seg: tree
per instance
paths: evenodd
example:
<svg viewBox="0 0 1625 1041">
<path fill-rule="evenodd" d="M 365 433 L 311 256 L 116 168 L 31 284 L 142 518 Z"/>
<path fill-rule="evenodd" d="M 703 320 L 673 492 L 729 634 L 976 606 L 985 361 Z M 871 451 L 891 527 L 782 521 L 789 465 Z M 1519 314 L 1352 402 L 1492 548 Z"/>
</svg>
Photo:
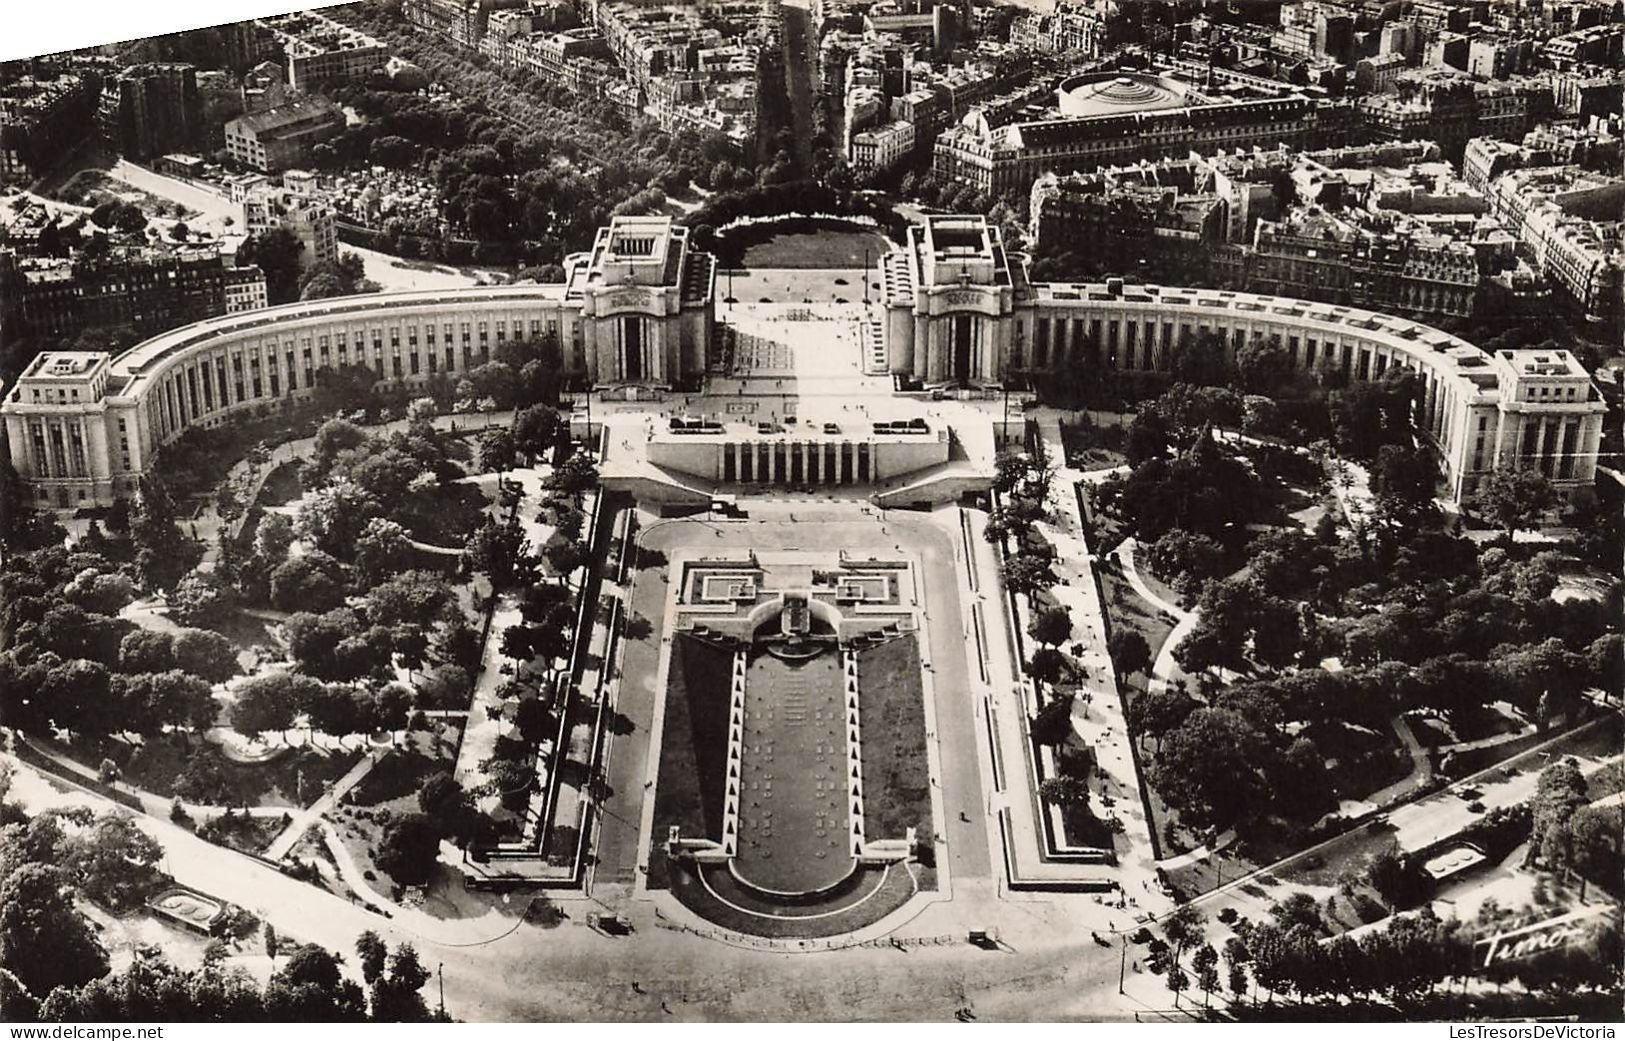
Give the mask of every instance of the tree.
<svg viewBox="0 0 1625 1041">
<path fill-rule="evenodd" d="M 1046 684 L 1053 684 L 1059 680 L 1065 670 L 1066 658 L 1058 649 L 1047 647 L 1042 647 L 1033 652 L 1027 672 L 1035 681 Z"/>
<path fill-rule="evenodd" d="M 311 273 L 300 280 L 299 299 L 303 301 L 332 298 L 346 295 L 344 283 L 332 272 L 321 271 Z"/>
<path fill-rule="evenodd" d="M 435 639 L 432 649 L 434 654 L 444 662 L 462 669 L 466 675 L 478 670 L 481 653 L 481 640 L 479 632 L 461 618 L 444 628 Z"/>
<path fill-rule="evenodd" d="M 310 458 L 304 463 L 301 472 L 301 479 L 306 487 L 316 487 L 326 483 L 329 473 L 342 454 L 368 445 L 369 438 L 361 428 L 346 420 L 334 418 L 326 421 L 316 431 Z"/>
<path fill-rule="evenodd" d="M 1168 988 L 1173 994 L 1175 1007 L 1179 1006 L 1180 995 L 1189 985 L 1189 977 L 1177 961 L 1169 964 L 1165 977 L 1165 981 Z"/>
<path fill-rule="evenodd" d="M 8 970 L 0 968 L 0 1021 L 11 1023 L 36 1023 L 39 1012 L 39 1003 L 28 991 L 22 982 Z"/>
<path fill-rule="evenodd" d="M 433 1019 L 421 994 L 430 977 L 428 970 L 423 966 L 415 949 L 410 943 L 401 943 L 389 957 L 387 973 L 372 981 L 372 1017 L 375 1022 L 427 1022 Z"/>
<path fill-rule="evenodd" d="M 1130 466 L 1138 466 L 1145 462 L 1165 456 L 1170 444 L 1170 437 L 1166 423 L 1155 407 L 1141 409 L 1136 415 L 1125 437 L 1124 454 Z"/>
<path fill-rule="evenodd" d="M 1384 519 L 1403 525 L 1431 524 L 1437 521 L 1437 514 L 1433 498 L 1439 469 L 1430 448 L 1389 444 L 1379 448 L 1371 473 L 1371 485 Z"/>
<path fill-rule="evenodd" d="M 138 906 L 160 879 L 158 868 L 164 852 L 157 842 L 140 829 L 129 811 L 117 810 L 100 814 L 85 827 L 68 837 L 64 845 L 62 864 L 81 892 L 105 905 L 121 910 Z"/>
<path fill-rule="evenodd" d="M 1044 605 L 1034 612 L 1029 630 L 1034 639 L 1043 645 L 1059 647 L 1071 636 L 1072 622 L 1069 613 L 1058 605 Z"/>
<path fill-rule="evenodd" d="M 1617 842 L 1622 829 L 1622 808 L 1616 806 L 1588 806 L 1578 809 L 1569 820 L 1570 863 L 1582 877 L 1606 886 L 1616 884 L 1622 873 L 1622 856 Z"/>
<path fill-rule="evenodd" d="M 226 637 L 211 631 L 189 628 L 172 634 L 169 645 L 173 667 L 199 677 L 212 684 L 223 683 L 239 674 L 241 670 L 235 647 Z"/>
<path fill-rule="evenodd" d="M 1173 957 L 1176 964 L 1185 950 L 1201 943 L 1205 935 L 1205 915 L 1192 904 L 1182 904 L 1162 920 L 1163 931 L 1168 941 L 1173 947 Z"/>
<path fill-rule="evenodd" d="M 214 805 L 228 803 L 237 796 L 236 787 L 226 772 L 223 758 L 218 752 L 206 745 L 191 755 L 172 786 L 177 797 L 196 803 Z"/>
<path fill-rule="evenodd" d="M 1575 760 L 1569 756 L 1552 763 L 1542 770 L 1531 805 L 1533 816 L 1529 860 L 1537 854 L 1551 868 L 1568 868 L 1572 846 L 1570 825 L 1575 814 L 1589 802 L 1586 783 Z"/>
<path fill-rule="evenodd" d="M 113 690 L 122 721 L 120 728 L 150 736 L 158 734 L 168 725 L 192 730 L 203 730 L 213 725 L 219 709 L 209 684 L 201 678 L 179 670 L 169 670 L 158 673 L 121 674 L 114 677 Z"/>
<path fill-rule="evenodd" d="M 1193 953 L 1192 966 L 1196 976 L 1197 985 L 1204 991 L 1204 1006 L 1210 1003 L 1211 993 L 1221 985 L 1218 970 L 1218 954 L 1210 943 L 1204 943 Z"/>
<path fill-rule="evenodd" d="M 1182 597 L 1192 598 L 1198 595 L 1207 581 L 1222 576 L 1226 570 L 1224 548 L 1210 536 L 1176 528 L 1164 534 L 1144 549 L 1143 560 L 1153 574 L 1174 585 Z"/>
<path fill-rule="evenodd" d="M 462 621 L 454 591 L 440 575 L 430 571 L 412 570 L 394 574 L 375 585 L 368 592 L 362 608 L 371 624 L 390 626 L 405 624 L 428 628 L 441 619 Z"/>
<path fill-rule="evenodd" d="M 1601 690 L 1618 695 L 1625 686 L 1625 642 L 1619 633 L 1605 633 L 1589 644 L 1585 653 L 1586 661 L 1592 680 Z"/>
<path fill-rule="evenodd" d="M 1234 710 L 1200 707 L 1163 739 L 1151 771 L 1153 781 L 1167 803 L 1192 826 L 1220 828 L 1263 813 L 1269 802 L 1268 788 L 1262 768 L 1267 765 L 1271 745 L 1250 721 Z"/>
<path fill-rule="evenodd" d="M 108 960 L 85 920 L 75 908 L 68 892 L 68 878 L 60 867 L 42 863 L 25 863 L 0 881 L 0 968 L 9 972 L 32 994 L 49 994 L 57 986 L 74 987 L 107 973 Z"/>
<path fill-rule="evenodd" d="M 1014 594 L 1031 596 L 1054 585 L 1056 579 L 1049 560 L 1033 554 L 1010 554 L 1005 556 L 1000 571 L 1007 588 Z"/>
<path fill-rule="evenodd" d="M 355 564 L 360 585 L 372 587 L 408 567 L 413 559 L 414 551 L 404 528 L 395 521 L 380 517 L 374 517 L 368 521 L 355 542 Z"/>
<path fill-rule="evenodd" d="M 305 248 L 303 241 L 290 229 L 279 225 L 247 237 L 239 247 L 237 253 L 238 265 L 258 265 L 266 277 L 268 302 L 272 305 L 293 302 L 297 297 L 300 272 L 300 256 Z"/>
<path fill-rule="evenodd" d="M 1289 933 L 1298 928 L 1308 929 L 1317 936 L 1325 930 L 1319 906 L 1312 894 L 1297 890 L 1271 905 L 1269 911 L 1277 926 L 1284 932 Z"/>
<path fill-rule="evenodd" d="M 201 559 L 202 547 L 197 541 L 184 537 L 177 523 L 177 510 L 167 491 L 156 480 L 144 478 L 141 485 L 141 492 L 131 519 L 131 535 L 138 549 L 136 564 L 140 584 L 150 590 L 169 590 Z"/>
<path fill-rule="evenodd" d="M 343 567 L 335 557 L 321 550 L 312 551 L 290 558 L 271 572 L 270 580 L 272 605 L 281 610 L 322 612 L 338 607 L 343 603 L 346 578 Z"/>
<path fill-rule="evenodd" d="M 401 683 L 388 683 L 372 691 L 367 703 L 368 718 L 372 728 L 377 731 L 392 732 L 403 730 L 406 726 L 412 706 L 412 691 Z"/>
<path fill-rule="evenodd" d="M 511 431 L 503 427 L 491 427 L 483 431 L 479 437 L 478 444 L 479 465 L 483 472 L 494 472 L 501 473 L 513 468 L 516 458 L 516 450 L 515 439 Z"/>
<path fill-rule="evenodd" d="M 366 731 L 369 713 L 359 700 L 357 692 L 354 688 L 343 684 L 316 684 L 302 688 L 303 699 L 299 707 L 306 717 L 307 726 L 337 739 Z"/>
<path fill-rule="evenodd" d="M 268 958 L 274 963 L 280 948 L 280 942 L 279 937 L 272 923 L 268 921 L 263 924 L 262 935 L 263 945 Z"/>
<path fill-rule="evenodd" d="M 147 226 L 147 217 L 140 208 L 132 204 L 123 204 L 117 213 L 114 226 L 118 231 L 128 234 L 143 232 Z"/>
<path fill-rule="evenodd" d="M 364 981 L 370 986 L 383 974 L 388 950 L 381 938 L 370 929 L 361 933 L 357 939 L 355 949 L 361 965 Z"/>
<path fill-rule="evenodd" d="M 1400 909 L 1412 907 L 1426 897 L 1430 889 L 1430 880 L 1415 862 L 1394 850 L 1386 849 L 1375 854 L 1366 868 L 1366 881 L 1391 908 Z"/>
<path fill-rule="evenodd" d="M 306 494 L 299 508 L 295 526 L 300 535 L 310 540 L 318 550 L 339 558 L 352 556 L 357 538 L 369 520 L 379 514 L 382 508 L 380 501 L 352 479 L 336 479 L 329 484 Z M 383 462 L 378 456 L 371 456 L 367 462 Z"/>
<path fill-rule="evenodd" d="M 1223 954 L 1228 968 L 1227 985 L 1235 1000 L 1239 1000 L 1245 995 L 1248 985 L 1246 966 L 1250 960 L 1246 941 L 1241 936 L 1231 936 L 1226 939 Z"/>
<path fill-rule="evenodd" d="M 1008 495 L 1028 479 L 1032 461 L 1023 453 L 1009 448 L 999 453 L 996 459 L 996 470 L 993 488 L 1002 495 Z"/>
<path fill-rule="evenodd" d="M 223 623 L 236 601 L 235 591 L 231 589 L 212 573 L 193 570 L 180 580 L 168 598 L 170 613 L 175 620 L 186 626 L 204 626 Z"/>
<path fill-rule="evenodd" d="M 500 525 L 489 519 L 470 535 L 464 550 L 464 560 L 470 570 L 485 574 L 494 591 L 501 592 L 521 583 L 535 581 L 535 560 L 530 551 L 529 541 L 515 518 Z"/>
<path fill-rule="evenodd" d="M 457 708 L 466 704 L 470 691 L 469 671 L 456 664 L 442 663 L 422 674 L 417 681 L 417 703 L 426 708 Z"/>
<path fill-rule="evenodd" d="M 420 885 L 426 883 L 432 875 L 439 851 L 440 832 L 431 818 L 424 813 L 409 813 L 394 819 L 386 829 L 379 844 L 375 861 L 382 870 L 401 885 Z"/>
<path fill-rule="evenodd" d="M 244 734 L 256 738 L 267 732 L 288 730 L 302 706 L 310 701 L 319 682 L 309 677 L 287 672 L 275 672 L 251 678 L 238 689 L 236 701 L 231 710 L 231 727 Z"/>
<path fill-rule="evenodd" d="M 1360 381 L 1330 394 L 1329 406 L 1335 444 L 1341 455 L 1358 460 L 1372 460 L 1383 444 L 1409 444 L 1412 440 L 1412 408 L 1418 389 L 1417 378 L 1398 369 L 1391 369 L 1384 379 L 1377 381 Z"/>
<path fill-rule="evenodd" d="M 287 515 L 279 513 L 267 513 L 261 519 L 255 533 L 254 553 L 263 568 L 268 572 L 285 562 L 295 537 L 293 521 Z"/>
<path fill-rule="evenodd" d="M 535 458 L 545 454 L 558 443 L 562 430 L 560 416 L 556 410 L 545 405 L 530 405 L 518 413 L 515 419 L 513 440 L 515 449 L 523 453 L 534 463 Z"/>
<path fill-rule="evenodd" d="M 1477 509 L 1501 526 L 1510 541 L 1517 530 L 1538 528 L 1540 520 L 1558 501 L 1557 494 L 1549 480 L 1535 468 L 1504 466 L 1483 475 L 1469 501 Z"/>
<path fill-rule="evenodd" d="M 360 987 L 341 975 L 336 956 L 314 945 L 305 945 L 294 950 L 283 965 L 270 979 L 264 993 L 265 1016 L 268 1020 L 282 1022 L 360 1022 L 366 1018 L 366 1001 Z"/>
<path fill-rule="evenodd" d="M 1138 695 L 1130 702 L 1127 721 L 1133 733 L 1143 738 L 1159 742 L 1169 733 L 1179 728 L 1201 704 L 1179 686 L 1164 685 L 1159 688 Z"/>
<path fill-rule="evenodd" d="M 548 480 L 548 486 L 561 492 L 575 497 L 578 501 L 585 492 L 598 486 L 598 470 L 591 458 L 586 453 L 578 452 L 561 461 L 554 469 Z"/>
<path fill-rule="evenodd" d="M 1152 662 L 1151 650 L 1144 636 L 1136 630 L 1124 628 L 1115 628 L 1108 638 L 1108 653 L 1119 678 L 1135 672 L 1147 672 Z"/>
<path fill-rule="evenodd" d="M 1089 800 L 1089 788 L 1085 779 L 1069 775 L 1062 774 L 1046 778 L 1040 783 L 1039 792 L 1041 797 L 1060 806 L 1066 807 L 1087 805 Z"/>
<path fill-rule="evenodd" d="M 86 568 L 62 589 L 63 596 L 87 612 L 106 615 L 115 615 L 135 598 L 135 588 L 129 578 L 122 573 L 101 571 L 95 568 Z"/>
<path fill-rule="evenodd" d="M 542 555 L 550 571 L 557 575 L 568 576 L 587 562 L 588 554 L 586 547 L 575 539 L 566 537 L 556 532 L 543 546 Z"/>
<path fill-rule="evenodd" d="M 442 771 L 429 776 L 420 784 L 417 795 L 418 804 L 421 811 L 432 818 L 444 818 L 448 811 L 453 809 L 463 802 L 465 796 L 461 786 L 450 773 Z"/>
<path fill-rule="evenodd" d="M 1291 380 L 1293 360 L 1291 354 L 1283 345 L 1278 336 L 1256 338 L 1238 347 L 1235 352 L 1235 365 L 1242 389 L 1247 393 L 1272 396 Z"/>
</svg>

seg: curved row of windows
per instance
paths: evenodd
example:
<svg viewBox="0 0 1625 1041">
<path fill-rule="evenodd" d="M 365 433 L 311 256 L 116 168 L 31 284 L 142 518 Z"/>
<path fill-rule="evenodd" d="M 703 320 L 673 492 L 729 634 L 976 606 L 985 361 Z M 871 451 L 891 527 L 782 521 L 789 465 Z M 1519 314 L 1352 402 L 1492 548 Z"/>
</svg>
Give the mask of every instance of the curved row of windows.
<svg viewBox="0 0 1625 1041">
<path fill-rule="evenodd" d="M 139 444 L 147 451 L 172 439 L 194 425 L 215 426 L 230 415 L 310 394 L 320 370 L 364 365 L 381 381 L 396 380 L 422 385 L 439 376 L 456 379 L 488 361 L 507 343 L 553 336 L 562 346 L 566 368 L 579 366 L 577 309 L 566 304 L 562 286 L 525 286 L 432 293 L 399 293 L 292 304 L 186 326 L 137 345 L 112 362 L 114 384 L 123 386 L 108 399 L 110 410 L 134 410 Z"/>
</svg>

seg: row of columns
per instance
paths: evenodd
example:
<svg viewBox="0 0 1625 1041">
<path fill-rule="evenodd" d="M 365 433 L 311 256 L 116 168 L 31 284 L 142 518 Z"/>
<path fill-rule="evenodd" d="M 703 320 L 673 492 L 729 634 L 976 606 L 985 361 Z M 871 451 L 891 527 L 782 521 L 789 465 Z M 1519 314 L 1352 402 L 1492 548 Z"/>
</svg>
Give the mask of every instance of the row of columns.
<svg viewBox="0 0 1625 1041">
<path fill-rule="evenodd" d="M 1517 452 L 1517 463 L 1537 468 L 1548 478 L 1565 479 L 1573 476 L 1574 456 L 1579 444 L 1583 420 L 1524 414 L 1521 420 Z M 1534 432 L 1532 448 L 1525 450 L 1530 443 L 1530 430 Z"/>
<path fill-rule="evenodd" d="M 836 485 L 873 482 L 879 479 L 878 455 L 873 445 L 866 442 L 796 441 L 745 441 L 724 444 L 721 479 L 726 482 L 754 484 L 807 484 Z"/>
</svg>

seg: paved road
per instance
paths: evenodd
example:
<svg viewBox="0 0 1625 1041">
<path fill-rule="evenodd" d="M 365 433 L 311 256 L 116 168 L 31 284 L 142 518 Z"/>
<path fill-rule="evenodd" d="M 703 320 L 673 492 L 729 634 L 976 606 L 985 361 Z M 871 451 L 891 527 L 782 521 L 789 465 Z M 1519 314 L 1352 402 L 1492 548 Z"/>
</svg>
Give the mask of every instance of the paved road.
<svg viewBox="0 0 1625 1041">
<path fill-rule="evenodd" d="M 1166 1003 L 1154 979 L 1130 975 L 1130 998 L 1115 994 L 1116 952 L 1076 943 L 1045 914 L 1045 904 L 1032 905 L 1036 935 L 1046 939 L 996 954 L 960 945 L 910 950 L 868 949 L 801 955 L 737 949 L 642 922 L 632 939 L 608 940 L 580 924 L 594 905 L 583 901 L 563 902 L 568 919 L 554 930 L 517 922 L 521 901 L 470 917 L 432 921 L 422 914 L 385 919 L 330 893 L 290 879 L 251 859 L 206 842 L 164 820 L 145 817 L 140 825 L 164 847 L 166 869 L 182 883 L 266 914 L 283 936 L 348 952 L 361 931 L 371 928 L 391 944 L 411 940 L 430 967 L 443 967 L 448 1012 L 465 1021 L 610 1020 L 724 1020 L 757 1022 L 765 1018 L 813 1020 L 946 1020 L 962 1005 L 974 1006 L 987 1018 L 1036 1019 L 1058 1016 L 1128 1018 L 1130 1009 Z M 108 810 L 114 804 L 85 791 L 62 796 L 20 763 L 12 795 L 34 813 L 50 806 L 81 805 Z M 352 957 L 347 971 L 359 971 Z"/>
<path fill-rule="evenodd" d="M 786 4 L 782 8 L 784 35 L 786 86 L 790 107 L 796 164 L 803 176 L 811 176 L 813 126 L 812 49 L 817 44 L 811 29 L 810 11 L 804 7 Z"/>
<path fill-rule="evenodd" d="M 1469 779 L 1480 791 L 1481 810 L 1469 809 L 1471 800 L 1461 798 L 1456 791 L 1465 781 L 1389 811 L 1386 816 L 1391 830 L 1387 832 L 1405 852 L 1421 849 L 1441 838 L 1458 833 L 1490 810 L 1517 805 L 1530 799 L 1536 790 L 1541 766 L 1547 761 L 1535 749 L 1519 758 L 1521 771 L 1509 779 L 1499 775 L 1500 766 Z M 1336 887 L 1290 883 L 1284 877 L 1314 858 L 1330 864 L 1359 857 L 1369 838 L 1358 830 L 1307 849 L 1264 870 L 1193 899 L 1212 920 L 1227 907 L 1255 920 L 1267 918 L 1269 906 L 1296 890 L 1307 890 L 1323 901 Z M 1605 759 L 1597 756 L 1576 756 L 1583 774 L 1589 775 L 1620 756 Z M 1591 726 L 1607 727 L 1608 720 L 1597 720 Z M 1570 740 L 1566 735 L 1554 739 L 1553 745 Z"/>
</svg>

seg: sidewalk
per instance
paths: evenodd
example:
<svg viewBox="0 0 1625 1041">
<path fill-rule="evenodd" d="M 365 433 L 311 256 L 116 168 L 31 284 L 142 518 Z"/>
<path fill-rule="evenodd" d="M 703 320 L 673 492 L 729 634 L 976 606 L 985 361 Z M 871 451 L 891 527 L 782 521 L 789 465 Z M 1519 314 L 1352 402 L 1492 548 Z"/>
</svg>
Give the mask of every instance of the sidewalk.
<svg viewBox="0 0 1625 1041">
<path fill-rule="evenodd" d="M 1052 411 L 1037 420 L 1047 458 L 1057 466 L 1054 523 L 1041 522 L 1039 528 L 1057 552 L 1055 571 L 1061 580 L 1050 592 L 1066 608 L 1073 622 L 1073 642 L 1083 645 L 1080 662 L 1087 672 L 1088 697 L 1074 701 L 1072 723 L 1079 735 L 1094 750 L 1102 785 L 1097 795 L 1110 794 L 1114 804 L 1111 809 L 1125 827 L 1118 840 L 1118 865 L 1111 871 L 1125 896 L 1143 912 L 1160 913 L 1168 902 L 1156 885 L 1155 850 L 1124 714 L 1124 708 L 1107 649 L 1105 617 L 1083 529 L 1075 487 L 1085 476 L 1066 464 L 1058 418 Z"/>
</svg>

